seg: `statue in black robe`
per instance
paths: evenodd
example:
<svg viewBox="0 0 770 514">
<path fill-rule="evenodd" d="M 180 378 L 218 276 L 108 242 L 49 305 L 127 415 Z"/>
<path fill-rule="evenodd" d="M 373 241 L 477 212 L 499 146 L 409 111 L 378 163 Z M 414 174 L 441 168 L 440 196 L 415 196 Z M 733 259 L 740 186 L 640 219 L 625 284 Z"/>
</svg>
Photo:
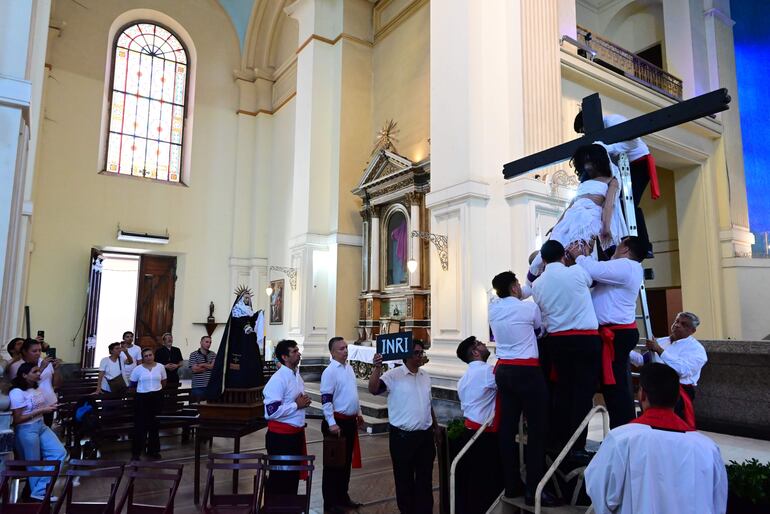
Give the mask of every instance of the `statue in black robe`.
<svg viewBox="0 0 770 514">
<path fill-rule="evenodd" d="M 210 400 L 215 400 L 220 397 L 225 389 L 236 388 L 253 388 L 264 385 L 263 367 L 260 349 L 264 332 L 264 311 L 253 312 L 251 305 L 251 292 L 245 288 L 239 288 L 236 292 L 237 296 L 223 334 L 222 341 L 218 349 L 215 363 L 207 389 L 206 397 Z"/>
</svg>

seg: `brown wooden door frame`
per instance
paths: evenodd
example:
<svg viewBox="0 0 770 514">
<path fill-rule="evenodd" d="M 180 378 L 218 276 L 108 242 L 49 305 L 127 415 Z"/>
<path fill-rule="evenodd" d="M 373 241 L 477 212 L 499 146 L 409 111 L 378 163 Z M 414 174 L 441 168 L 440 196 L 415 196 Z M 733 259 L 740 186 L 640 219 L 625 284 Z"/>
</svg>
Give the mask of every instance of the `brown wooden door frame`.
<svg viewBox="0 0 770 514">
<path fill-rule="evenodd" d="M 96 248 L 92 248 L 89 261 L 89 280 L 87 292 L 87 304 L 84 319 L 83 342 L 81 352 L 81 366 L 84 368 L 94 367 L 94 363 L 95 347 L 89 346 L 88 341 L 92 336 L 95 341 L 98 325 L 98 316 L 101 288 L 103 252 Z"/>
</svg>

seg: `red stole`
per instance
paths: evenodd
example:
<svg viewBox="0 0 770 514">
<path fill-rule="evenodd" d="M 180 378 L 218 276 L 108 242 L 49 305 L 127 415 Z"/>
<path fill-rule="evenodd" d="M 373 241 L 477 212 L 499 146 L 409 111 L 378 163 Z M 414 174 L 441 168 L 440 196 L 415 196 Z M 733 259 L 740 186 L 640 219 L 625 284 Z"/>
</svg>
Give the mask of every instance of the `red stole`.
<svg viewBox="0 0 770 514">
<path fill-rule="evenodd" d="M 615 385 L 616 383 L 612 366 L 615 356 L 614 344 L 615 332 L 617 330 L 637 329 L 636 322 L 623 325 L 603 325 L 599 327 L 599 334 L 602 340 L 602 354 L 601 358 L 602 364 L 602 385 Z"/>
<path fill-rule="evenodd" d="M 660 198 L 660 189 L 654 157 L 650 154 L 648 154 L 632 162 L 637 163 L 644 163 L 647 169 L 650 180 L 650 184 L 651 198 L 654 200 Z"/>
<path fill-rule="evenodd" d="M 288 435 L 294 435 L 301 434 L 302 438 L 302 455 L 307 455 L 307 447 L 304 427 L 298 427 L 278 421 L 272 420 L 268 420 L 268 431 L 279 434 Z M 300 471 L 300 479 L 305 480 L 309 477 L 306 471 Z"/>
<path fill-rule="evenodd" d="M 694 407 L 691 399 L 689 395 L 682 386 L 680 383 L 680 396 L 682 400 L 683 404 L 683 416 L 684 422 L 690 426 L 694 430 L 696 429 L 695 416 L 694 411 Z"/>
<path fill-rule="evenodd" d="M 630 423 L 643 424 L 650 426 L 654 428 L 683 432 L 694 431 L 694 427 L 689 425 L 674 413 L 673 409 L 669 409 L 650 407 L 643 412 L 641 416 L 631 421 Z"/>
<path fill-rule="evenodd" d="M 352 469 L 358 469 L 362 468 L 362 462 L 360 444 L 359 439 L 358 426 L 356 425 L 353 448 L 352 461 Z M 357 415 L 348 415 L 336 412 L 334 412 L 334 418 L 344 420 L 357 420 Z"/>
</svg>

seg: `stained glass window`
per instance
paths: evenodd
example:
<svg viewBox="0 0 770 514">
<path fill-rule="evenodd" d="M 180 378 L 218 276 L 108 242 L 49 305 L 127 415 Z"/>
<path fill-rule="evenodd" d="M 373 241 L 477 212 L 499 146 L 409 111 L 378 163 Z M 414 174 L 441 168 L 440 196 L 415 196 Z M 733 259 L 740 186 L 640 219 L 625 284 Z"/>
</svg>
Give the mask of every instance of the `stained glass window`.
<svg viewBox="0 0 770 514">
<path fill-rule="evenodd" d="M 151 23 L 136 23 L 125 28 L 119 35 L 116 41 L 113 65 L 111 107 L 107 148 L 106 172 L 142 177 L 171 182 L 179 182 L 181 174 L 183 133 L 184 126 L 188 63 L 187 52 L 175 35 L 162 27 Z"/>
</svg>

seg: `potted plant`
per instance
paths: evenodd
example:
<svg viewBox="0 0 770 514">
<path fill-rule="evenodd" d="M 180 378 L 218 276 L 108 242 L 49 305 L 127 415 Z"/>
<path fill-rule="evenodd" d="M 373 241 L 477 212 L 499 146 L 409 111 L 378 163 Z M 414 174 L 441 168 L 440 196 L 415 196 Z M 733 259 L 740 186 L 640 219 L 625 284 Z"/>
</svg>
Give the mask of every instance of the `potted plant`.
<svg viewBox="0 0 770 514">
<path fill-rule="evenodd" d="M 735 461 L 731 461 L 727 466 L 728 486 L 729 490 L 728 495 L 727 514 L 762 514 L 770 512 L 770 462 L 762 464 L 755 458 L 739 464 Z"/>
</svg>

